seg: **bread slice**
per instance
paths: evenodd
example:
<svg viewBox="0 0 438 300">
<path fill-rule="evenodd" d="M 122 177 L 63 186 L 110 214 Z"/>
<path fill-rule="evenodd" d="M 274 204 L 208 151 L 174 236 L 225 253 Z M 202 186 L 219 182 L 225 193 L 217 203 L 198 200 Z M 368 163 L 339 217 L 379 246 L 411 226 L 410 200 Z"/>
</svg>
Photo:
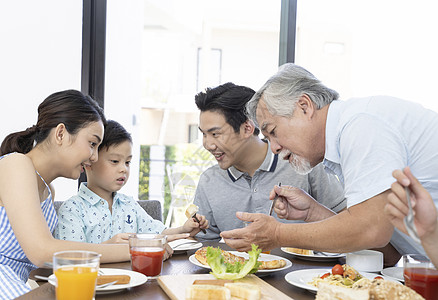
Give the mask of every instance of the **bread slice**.
<svg viewBox="0 0 438 300">
<path fill-rule="evenodd" d="M 192 283 L 195 285 L 198 284 L 198 285 L 202 284 L 203 285 L 215 285 L 224 286 L 226 282 L 227 283 L 233 283 L 233 280 L 223 279 L 208 279 L 206 280 L 196 280 Z"/>
<path fill-rule="evenodd" d="M 369 291 L 365 289 L 363 290 L 354 290 L 350 288 L 339 286 L 331 285 L 327 283 L 322 282 L 318 284 L 318 289 L 315 300 L 369 300 Z"/>
<path fill-rule="evenodd" d="M 396 282 L 379 279 L 374 279 L 369 284 L 365 284 L 355 289 L 339 286 L 332 285 L 323 282 L 319 283 L 317 294 L 315 300 L 329 300 L 333 299 L 340 300 L 363 300 L 367 299 L 378 300 L 424 300 L 424 298 L 412 289 Z"/>
<path fill-rule="evenodd" d="M 261 290 L 259 286 L 253 284 L 237 282 L 233 282 L 235 283 L 225 283 L 225 287 L 230 290 L 231 294 L 231 296 L 246 300 L 257 300 L 261 299 Z"/>
<path fill-rule="evenodd" d="M 287 247 L 286 250 L 287 251 L 298 254 L 303 255 L 314 255 L 314 254 L 313 250 L 306 249 L 296 248 Z"/>
<path fill-rule="evenodd" d="M 408 287 L 398 283 L 386 280 L 374 279 L 371 283 L 370 288 L 369 286 L 370 299 L 379 300 L 391 299 L 394 300 L 423 300 L 424 298 L 414 290 Z"/>
<path fill-rule="evenodd" d="M 191 285 L 186 288 L 186 300 L 231 300 L 231 295 L 230 290 L 222 286 L 214 285 L 204 285 L 199 284 L 195 285 Z"/>
<path fill-rule="evenodd" d="M 186 217 L 189 218 L 193 217 L 198 211 L 199 210 L 198 206 L 197 206 L 194 204 L 190 204 L 187 208 L 185 212 Z"/>
<path fill-rule="evenodd" d="M 96 284 L 99 285 L 115 281 L 118 281 L 114 284 L 118 285 L 119 284 L 129 284 L 130 280 L 130 276 L 128 275 L 99 275 L 97 278 Z"/>
</svg>

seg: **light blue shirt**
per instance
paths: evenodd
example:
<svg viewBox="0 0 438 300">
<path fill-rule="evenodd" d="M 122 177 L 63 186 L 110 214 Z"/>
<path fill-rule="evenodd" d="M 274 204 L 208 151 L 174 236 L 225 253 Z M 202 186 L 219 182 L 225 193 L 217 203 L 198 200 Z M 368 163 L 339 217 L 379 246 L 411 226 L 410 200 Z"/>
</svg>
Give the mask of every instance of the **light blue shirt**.
<svg viewBox="0 0 438 300">
<path fill-rule="evenodd" d="M 343 184 L 348 207 L 361 203 L 389 189 L 395 180 L 391 175 L 394 170 L 409 166 L 412 172 L 429 192 L 437 205 L 438 197 L 438 114 L 417 104 L 391 97 L 382 96 L 352 99 L 348 101 L 335 101 L 330 104 L 326 125 L 326 138 L 325 155 L 323 163 L 327 170 L 337 176 Z M 422 247 L 407 236 L 396 230 L 391 243 L 401 254 L 410 253 L 424 253 Z"/>
<path fill-rule="evenodd" d="M 86 183 L 82 183 L 77 195 L 72 197 L 64 202 L 58 210 L 58 215 L 59 221 L 55 233 L 55 237 L 59 239 L 92 243 L 101 243 L 110 239 L 115 235 L 119 233 L 160 233 L 166 228 L 162 222 L 154 219 L 146 213 L 144 209 L 131 197 L 120 193 L 116 193 L 113 200 L 112 214 L 109 209 L 108 202 L 103 199 L 86 187 Z"/>
</svg>

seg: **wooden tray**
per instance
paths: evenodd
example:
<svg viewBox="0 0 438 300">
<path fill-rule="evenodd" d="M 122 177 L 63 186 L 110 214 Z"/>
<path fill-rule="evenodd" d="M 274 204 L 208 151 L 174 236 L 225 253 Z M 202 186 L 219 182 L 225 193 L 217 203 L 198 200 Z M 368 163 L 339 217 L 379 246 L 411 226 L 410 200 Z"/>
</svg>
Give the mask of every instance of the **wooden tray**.
<svg viewBox="0 0 438 300">
<path fill-rule="evenodd" d="M 213 275 L 209 274 L 183 274 L 179 275 L 166 275 L 158 277 L 158 282 L 160 286 L 165 292 L 172 300 L 185 300 L 185 292 L 187 287 L 193 284 L 194 281 L 197 280 L 216 279 Z M 269 300 L 288 299 L 292 299 L 280 291 L 253 274 L 252 274 L 236 281 L 249 283 L 257 285 L 260 287 L 262 295 L 261 300 Z"/>
</svg>

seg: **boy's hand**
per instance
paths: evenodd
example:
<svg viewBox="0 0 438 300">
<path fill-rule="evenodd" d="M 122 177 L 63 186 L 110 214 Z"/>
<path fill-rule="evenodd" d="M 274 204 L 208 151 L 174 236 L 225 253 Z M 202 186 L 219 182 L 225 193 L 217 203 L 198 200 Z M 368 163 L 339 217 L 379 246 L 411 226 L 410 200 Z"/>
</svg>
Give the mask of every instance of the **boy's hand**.
<svg viewBox="0 0 438 300">
<path fill-rule="evenodd" d="M 185 232 L 190 233 L 190 236 L 194 236 L 198 233 L 199 233 L 201 229 L 206 229 L 209 227 L 209 223 L 207 219 L 202 215 L 196 214 L 196 216 L 200 222 L 198 223 L 194 218 L 190 218 L 186 221 L 182 227 L 182 232 Z"/>
<path fill-rule="evenodd" d="M 165 251 L 163 260 L 166 260 L 170 258 L 173 254 L 173 250 L 169 245 L 167 242 L 164 246 Z"/>
<path fill-rule="evenodd" d="M 129 236 L 135 233 L 121 233 L 117 234 L 110 239 L 102 243 L 105 244 L 128 244 L 129 242 Z"/>
</svg>

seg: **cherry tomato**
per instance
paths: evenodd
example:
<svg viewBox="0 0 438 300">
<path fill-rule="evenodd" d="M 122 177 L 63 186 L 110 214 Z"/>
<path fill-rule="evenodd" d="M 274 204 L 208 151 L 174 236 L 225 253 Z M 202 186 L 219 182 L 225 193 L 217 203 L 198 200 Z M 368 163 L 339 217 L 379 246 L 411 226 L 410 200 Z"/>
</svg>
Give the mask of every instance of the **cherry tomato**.
<svg viewBox="0 0 438 300">
<path fill-rule="evenodd" d="M 326 273 L 324 274 L 319 278 L 323 279 L 331 275 L 329 274 L 331 273 Z"/>
<path fill-rule="evenodd" d="M 383 281 L 384 278 L 380 276 L 376 276 L 376 277 L 373 278 L 376 279 L 382 279 Z"/>
<path fill-rule="evenodd" d="M 344 271 L 343 267 L 339 264 L 336 264 L 332 269 L 332 274 L 335 275 L 343 275 Z"/>
</svg>

